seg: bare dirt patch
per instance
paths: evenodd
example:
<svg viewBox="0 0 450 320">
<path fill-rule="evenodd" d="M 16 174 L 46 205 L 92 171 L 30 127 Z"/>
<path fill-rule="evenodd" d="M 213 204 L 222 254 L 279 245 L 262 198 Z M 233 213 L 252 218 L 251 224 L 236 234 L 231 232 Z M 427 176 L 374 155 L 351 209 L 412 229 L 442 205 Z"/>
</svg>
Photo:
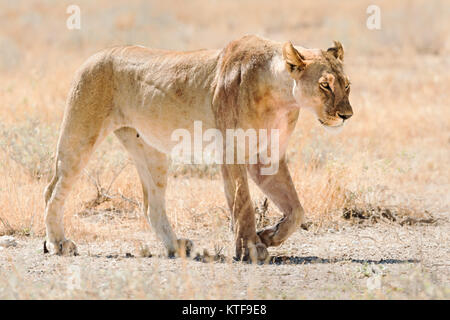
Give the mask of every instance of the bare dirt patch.
<svg viewBox="0 0 450 320">
<path fill-rule="evenodd" d="M 132 241 L 95 241 L 79 243 L 80 257 L 61 257 L 42 254 L 42 238 L 19 237 L 17 246 L 3 249 L 0 255 L 0 298 L 126 298 L 139 299 L 144 298 L 165 299 L 203 298 L 208 299 L 263 298 L 281 299 L 342 298 L 401 298 L 437 298 L 450 299 L 450 256 L 448 251 L 449 235 L 449 224 L 443 219 L 440 223 L 429 225 L 404 225 L 380 223 L 369 225 L 342 225 L 339 230 L 321 230 L 317 232 L 301 230 L 295 233 L 291 239 L 280 247 L 270 249 L 272 256 L 268 264 L 258 265 L 233 261 L 232 256 L 231 240 L 221 248 L 212 246 L 208 232 L 192 232 L 188 235 L 196 245 L 191 258 L 168 259 L 159 243 L 147 233 L 138 234 L 142 241 L 139 245 Z M 144 242 L 146 250 L 141 249 Z"/>
</svg>

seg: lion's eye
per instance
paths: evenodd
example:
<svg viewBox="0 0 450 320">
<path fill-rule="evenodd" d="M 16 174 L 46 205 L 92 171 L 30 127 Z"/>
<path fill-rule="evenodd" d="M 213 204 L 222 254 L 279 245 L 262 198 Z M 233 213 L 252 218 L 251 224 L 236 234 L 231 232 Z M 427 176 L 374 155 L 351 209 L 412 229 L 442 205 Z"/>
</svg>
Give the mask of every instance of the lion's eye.
<svg viewBox="0 0 450 320">
<path fill-rule="evenodd" d="M 321 81 L 320 86 L 326 89 L 330 89 L 329 83 L 327 82 L 322 82 Z"/>
<path fill-rule="evenodd" d="M 348 91 L 350 89 L 350 85 L 348 83 L 345 87 L 345 91 Z"/>
</svg>

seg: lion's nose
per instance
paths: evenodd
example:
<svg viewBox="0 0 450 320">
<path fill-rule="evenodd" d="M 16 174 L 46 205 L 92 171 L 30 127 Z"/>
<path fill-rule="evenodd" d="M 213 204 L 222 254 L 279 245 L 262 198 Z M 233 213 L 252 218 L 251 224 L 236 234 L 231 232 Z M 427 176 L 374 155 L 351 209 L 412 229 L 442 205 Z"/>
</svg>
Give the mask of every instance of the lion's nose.
<svg viewBox="0 0 450 320">
<path fill-rule="evenodd" d="M 350 118 L 353 114 L 352 113 L 348 114 L 344 114 L 338 113 L 337 114 L 341 119 L 346 120 Z"/>
</svg>

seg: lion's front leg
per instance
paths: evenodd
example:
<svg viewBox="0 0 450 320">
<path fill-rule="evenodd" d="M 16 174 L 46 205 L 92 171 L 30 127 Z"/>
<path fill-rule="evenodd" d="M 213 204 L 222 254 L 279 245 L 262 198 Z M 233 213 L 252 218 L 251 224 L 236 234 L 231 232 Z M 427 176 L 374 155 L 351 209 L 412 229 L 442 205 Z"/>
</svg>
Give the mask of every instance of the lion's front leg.
<svg viewBox="0 0 450 320">
<path fill-rule="evenodd" d="M 260 172 L 261 165 L 248 165 L 248 170 L 252 178 L 259 187 L 275 204 L 282 212 L 284 216 L 275 226 L 258 231 L 258 235 L 263 243 L 267 246 L 278 246 L 284 241 L 303 223 L 304 217 L 304 211 L 300 203 L 285 160 L 284 159 L 279 162 L 279 169 L 275 175 L 261 175 Z"/>
<path fill-rule="evenodd" d="M 222 171 L 223 175 L 226 198 L 232 214 L 233 228 L 235 236 L 236 258 L 240 260 L 265 261 L 268 257 L 268 252 L 266 247 L 260 240 L 256 233 L 255 216 L 249 191 L 246 170 L 244 165 L 227 165 L 222 165 Z"/>
</svg>

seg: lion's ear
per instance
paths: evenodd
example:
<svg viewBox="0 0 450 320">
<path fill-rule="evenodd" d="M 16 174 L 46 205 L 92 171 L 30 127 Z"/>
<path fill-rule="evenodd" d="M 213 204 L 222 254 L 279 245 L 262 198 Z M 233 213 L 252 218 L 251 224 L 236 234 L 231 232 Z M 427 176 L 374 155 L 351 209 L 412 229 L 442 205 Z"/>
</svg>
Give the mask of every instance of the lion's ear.
<svg viewBox="0 0 450 320">
<path fill-rule="evenodd" d="M 303 56 L 294 48 L 291 42 L 286 42 L 283 46 L 283 56 L 286 62 L 289 71 L 292 73 L 296 71 L 302 71 L 305 67 L 306 65 L 304 61 L 305 60 Z"/>
<path fill-rule="evenodd" d="M 334 41 L 334 47 L 328 48 L 327 51 L 328 52 L 332 54 L 335 58 L 340 60 L 343 61 L 344 55 L 344 50 L 342 44 L 338 41 Z"/>
</svg>

